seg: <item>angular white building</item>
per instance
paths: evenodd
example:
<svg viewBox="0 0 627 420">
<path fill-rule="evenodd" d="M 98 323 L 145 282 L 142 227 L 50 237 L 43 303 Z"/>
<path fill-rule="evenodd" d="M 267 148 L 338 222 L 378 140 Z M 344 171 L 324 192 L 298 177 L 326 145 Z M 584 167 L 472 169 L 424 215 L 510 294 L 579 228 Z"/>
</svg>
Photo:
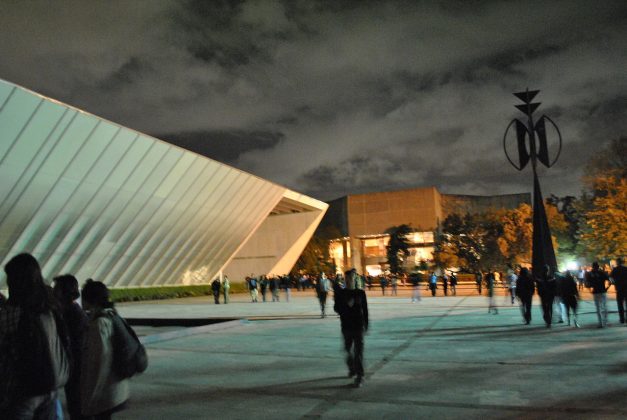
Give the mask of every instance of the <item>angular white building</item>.
<svg viewBox="0 0 627 420">
<path fill-rule="evenodd" d="M 0 260 L 3 266 L 13 256 L 21 252 L 30 252 L 39 260 L 46 278 L 65 273 L 75 274 L 80 282 L 91 277 L 113 287 L 167 285 L 208 283 L 221 272 L 235 282 L 249 274 L 283 274 L 289 272 L 318 225 L 327 208 L 327 204 L 179 147 L 119 125 L 7 82 L 0 80 Z M 0 277 L 0 289 L 7 287 L 3 271 Z"/>
</svg>

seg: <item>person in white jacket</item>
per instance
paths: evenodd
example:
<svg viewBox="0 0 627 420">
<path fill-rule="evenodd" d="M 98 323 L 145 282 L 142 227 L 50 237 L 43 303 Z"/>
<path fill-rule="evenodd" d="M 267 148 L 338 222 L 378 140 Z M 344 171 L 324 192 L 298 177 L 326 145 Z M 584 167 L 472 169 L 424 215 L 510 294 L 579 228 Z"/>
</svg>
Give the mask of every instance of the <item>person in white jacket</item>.
<svg viewBox="0 0 627 420">
<path fill-rule="evenodd" d="M 89 324 L 84 338 L 81 365 L 81 411 L 84 416 L 93 416 L 95 420 L 110 419 L 112 414 L 123 409 L 130 395 L 128 379 L 121 379 L 113 370 L 113 324 L 110 317 L 114 310 L 113 305 L 109 300 L 109 292 L 105 284 L 89 279 L 82 289 L 82 304 L 89 314 Z"/>
</svg>

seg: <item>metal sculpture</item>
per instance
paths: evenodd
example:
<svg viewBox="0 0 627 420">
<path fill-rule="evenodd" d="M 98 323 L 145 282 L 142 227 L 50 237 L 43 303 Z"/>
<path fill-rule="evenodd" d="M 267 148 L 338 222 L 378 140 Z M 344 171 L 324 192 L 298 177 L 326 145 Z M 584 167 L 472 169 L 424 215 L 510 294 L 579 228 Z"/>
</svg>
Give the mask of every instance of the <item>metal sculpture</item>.
<svg viewBox="0 0 627 420">
<path fill-rule="evenodd" d="M 549 168 L 555 164 L 560 155 L 562 144 L 562 137 L 556 124 L 547 115 L 542 115 L 534 125 L 532 113 L 539 107 L 540 103 L 532 103 L 533 98 L 538 94 L 539 90 L 531 91 L 527 90 L 513 94 L 525 103 L 515 107 L 527 115 L 526 124 L 517 119 L 513 119 L 506 128 L 503 139 L 503 145 L 506 157 L 517 170 L 521 171 L 531 162 L 534 186 L 533 201 L 533 231 L 532 254 L 532 269 L 534 276 L 540 276 L 545 265 L 550 266 L 553 273 L 557 268 L 556 259 L 547 218 L 537 174 L 537 166 L 538 162 Z M 547 121 L 555 128 L 558 136 L 558 150 L 554 158 L 550 160 L 546 131 Z M 513 161 L 507 151 L 507 135 L 513 124 L 516 128 L 516 133 L 518 156 L 518 165 Z"/>
</svg>

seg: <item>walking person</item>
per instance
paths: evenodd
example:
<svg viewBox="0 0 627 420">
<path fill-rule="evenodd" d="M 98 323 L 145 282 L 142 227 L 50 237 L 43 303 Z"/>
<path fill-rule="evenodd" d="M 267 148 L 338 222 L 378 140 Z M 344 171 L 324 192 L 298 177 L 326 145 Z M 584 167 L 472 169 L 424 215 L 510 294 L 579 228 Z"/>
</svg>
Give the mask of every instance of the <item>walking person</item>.
<svg viewBox="0 0 627 420">
<path fill-rule="evenodd" d="M 109 291 L 103 283 L 89 279 L 85 284 L 82 290 L 82 302 L 89 315 L 89 322 L 83 345 L 81 364 L 81 404 L 82 414 L 86 416 L 93 416 L 95 420 L 110 420 L 113 414 L 124 409 L 130 395 L 129 382 L 128 378 L 122 379 L 113 369 L 114 358 L 113 341 L 113 323 L 112 318 L 115 314 L 114 304 L 109 300 Z"/>
<path fill-rule="evenodd" d="M 535 285 L 531 275 L 528 269 L 523 267 L 520 272 L 516 282 L 516 295 L 520 302 L 521 312 L 526 325 L 530 324 L 531 320 L 531 314 L 532 300 L 535 289 Z"/>
<path fill-rule="evenodd" d="M 290 302 L 291 292 L 291 287 L 292 287 L 291 283 L 292 283 L 291 279 L 289 275 L 286 275 L 282 276 L 282 285 L 285 291 L 285 294 L 286 302 Z"/>
<path fill-rule="evenodd" d="M 448 296 L 448 287 L 449 279 L 446 273 L 443 270 L 442 277 L 442 283 L 444 296 Z"/>
<path fill-rule="evenodd" d="M 571 313 L 575 328 L 580 328 L 577 318 L 577 312 L 579 297 L 577 282 L 568 269 L 564 274 L 557 279 L 557 294 L 561 300 L 563 305 L 563 312 L 566 316 L 568 326 L 571 326 Z"/>
<path fill-rule="evenodd" d="M 556 290 L 556 285 L 554 276 L 549 266 L 545 265 L 539 278 L 536 279 L 538 292 L 541 300 L 543 318 L 547 328 L 550 328 L 552 323 L 553 305 L 555 300 Z"/>
<path fill-rule="evenodd" d="M 364 333 L 368 330 L 369 324 L 367 301 L 366 294 L 364 290 L 356 288 L 352 272 L 348 271 L 345 274 L 346 288 L 336 288 L 334 310 L 340 315 L 341 327 L 345 350 L 347 354 L 346 361 L 348 369 L 348 376 L 351 377 L 355 376 L 354 386 L 359 387 L 363 384 L 364 370 L 363 361 L 364 339 Z"/>
<path fill-rule="evenodd" d="M 626 318 L 627 304 L 627 268 L 623 265 L 623 261 L 621 258 L 617 258 L 616 263 L 616 267 L 613 268 L 610 274 L 611 280 L 616 292 L 616 296 L 617 308 L 619 316 L 619 320 L 621 324 L 625 324 L 627 320 Z"/>
<path fill-rule="evenodd" d="M 480 296 L 482 293 L 483 273 L 482 275 L 481 271 L 477 271 L 475 274 L 475 279 L 477 291 Z"/>
<path fill-rule="evenodd" d="M 597 262 L 593 262 L 592 266 L 592 270 L 587 273 L 586 280 L 587 285 L 592 291 L 597 314 L 598 320 L 598 328 L 603 328 L 607 326 L 607 291 L 609 288 L 609 278 L 606 272 L 599 268 L 599 264 Z"/>
<path fill-rule="evenodd" d="M 393 274 L 390 275 L 390 280 L 392 292 L 390 293 L 394 296 L 397 296 L 398 280 L 398 279 L 397 275 Z"/>
<path fill-rule="evenodd" d="M 247 277 L 246 282 L 247 282 L 252 303 L 257 303 L 258 301 L 258 290 L 257 279 L 251 275 L 250 277 Z"/>
<path fill-rule="evenodd" d="M 516 294 L 516 288 L 517 276 L 514 270 L 510 267 L 508 267 L 507 275 L 506 276 L 506 280 L 510 297 L 511 301 L 512 306 L 513 305 L 515 300 Z"/>
<path fill-rule="evenodd" d="M 71 356 L 70 375 L 67 383 L 65 386 L 65 394 L 68 412 L 71 420 L 86 419 L 81 415 L 80 398 L 80 366 L 83 338 L 88 325 L 88 318 L 86 313 L 76 301 L 80 296 L 78 281 L 73 275 L 66 274 L 53 278 L 54 285 L 53 290 L 55 298 L 57 299 L 70 341 Z"/>
<path fill-rule="evenodd" d="M 230 301 L 230 295 L 229 297 L 230 291 L 230 282 L 227 276 L 225 275 L 223 279 L 223 294 L 224 304 L 228 304 Z"/>
<path fill-rule="evenodd" d="M 387 286 L 387 280 L 385 276 L 386 275 L 381 274 L 379 277 L 381 290 L 382 290 L 382 295 L 385 296 L 385 290 Z"/>
<path fill-rule="evenodd" d="M 267 277 L 268 276 L 262 275 L 260 278 L 259 285 L 261 293 L 262 298 L 262 302 L 266 302 L 266 294 L 268 289 L 269 283 Z"/>
<path fill-rule="evenodd" d="M 272 302 L 279 302 L 280 298 L 280 288 L 279 279 L 275 276 L 271 276 L 270 279 L 270 285 L 269 285 L 272 296 Z"/>
<path fill-rule="evenodd" d="M 456 288 L 458 281 L 456 274 L 453 272 L 451 272 L 450 281 L 450 286 L 451 292 L 453 296 L 456 296 Z"/>
<path fill-rule="evenodd" d="M 211 285 L 212 292 L 215 304 L 219 304 L 220 291 L 220 287 L 221 287 L 219 278 L 215 278 Z"/>
<path fill-rule="evenodd" d="M 326 309 L 326 302 L 328 294 L 331 289 L 331 285 L 329 280 L 324 272 L 321 275 L 317 285 L 317 294 L 321 310 L 321 319 L 326 317 L 325 307 Z"/>
<path fill-rule="evenodd" d="M 494 296 L 495 292 L 495 287 L 496 279 L 493 271 L 489 271 L 486 275 L 485 282 L 486 280 L 486 287 L 487 291 L 489 308 L 488 309 L 488 313 L 498 314 L 498 310 L 496 305 Z"/>
<path fill-rule="evenodd" d="M 412 273 L 410 277 L 412 286 L 412 303 L 419 302 L 421 301 L 420 286 L 420 285 L 422 278 L 422 274 L 419 272 L 414 272 L 416 273 Z"/>
<path fill-rule="evenodd" d="M 432 272 L 429 279 L 429 288 L 431 292 L 432 296 L 436 296 L 437 282 L 437 274 L 436 276 L 435 272 Z"/>
</svg>

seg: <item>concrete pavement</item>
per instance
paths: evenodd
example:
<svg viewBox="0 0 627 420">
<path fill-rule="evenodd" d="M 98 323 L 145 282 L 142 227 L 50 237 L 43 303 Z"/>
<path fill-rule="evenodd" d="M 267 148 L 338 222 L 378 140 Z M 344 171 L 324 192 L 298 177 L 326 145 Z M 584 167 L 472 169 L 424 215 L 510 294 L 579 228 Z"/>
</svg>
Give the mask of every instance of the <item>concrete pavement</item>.
<svg viewBox="0 0 627 420">
<path fill-rule="evenodd" d="M 346 374 L 338 317 L 320 319 L 318 303 L 312 292 L 294 292 L 290 303 L 250 303 L 245 295 L 234 296 L 231 305 L 214 305 L 211 297 L 122 304 L 117 307 L 125 317 L 202 318 L 242 319 L 203 327 L 136 327 L 147 343 L 150 360 L 148 371 L 132 380 L 132 398 L 128 409 L 116 415 L 117 419 L 296 419 L 321 418 L 325 419 L 492 418 L 626 418 L 627 372 L 627 327 L 619 324 L 615 313 L 610 314 L 610 328 L 597 329 L 594 306 L 588 295 L 580 306 L 580 330 L 559 323 L 547 330 L 541 319 L 539 303 L 535 300 L 532 325 L 523 325 L 518 307 L 499 295 L 499 315 L 488 315 L 486 298 L 474 295 L 451 297 L 424 297 L 421 303 L 410 303 L 409 290 L 396 297 L 382 297 L 379 291 L 368 292 L 371 326 L 365 342 L 366 384 L 361 388 L 352 388 Z M 608 298 L 610 310 L 615 310 L 615 302 Z M 328 312 L 333 314 L 331 297 Z"/>
</svg>

